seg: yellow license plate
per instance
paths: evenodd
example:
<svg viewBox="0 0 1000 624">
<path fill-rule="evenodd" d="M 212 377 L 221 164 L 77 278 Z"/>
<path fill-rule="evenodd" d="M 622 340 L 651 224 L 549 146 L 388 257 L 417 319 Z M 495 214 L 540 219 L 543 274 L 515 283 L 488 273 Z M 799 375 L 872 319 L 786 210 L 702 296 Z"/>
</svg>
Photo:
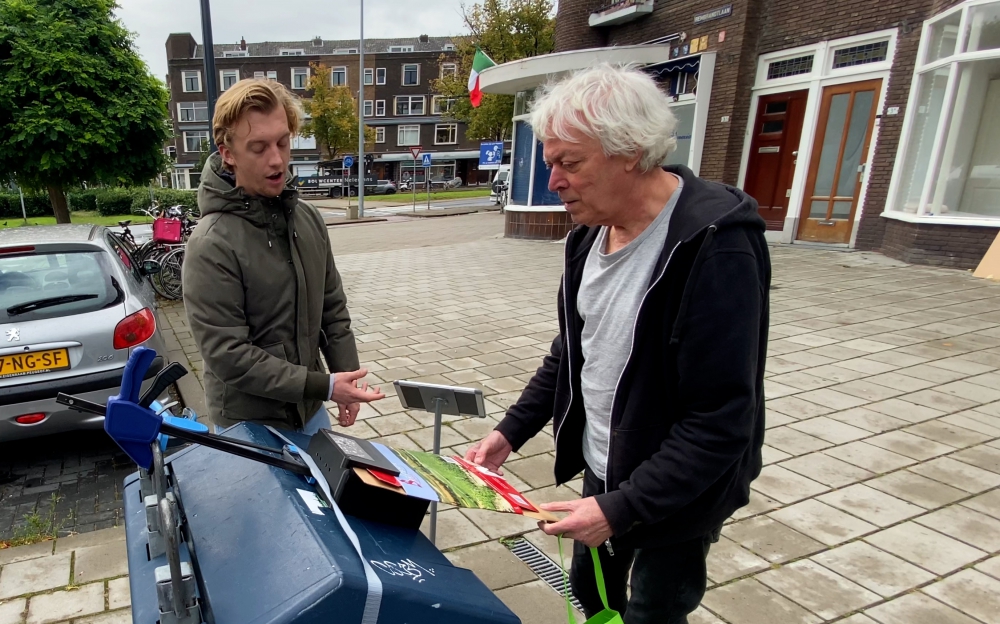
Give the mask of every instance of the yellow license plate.
<svg viewBox="0 0 1000 624">
<path fill-rule="evenodd" d="M 35 374 L 71 368 L 66 348 L 48 350 L 0 356 L 0 378 Z"/>
</svg>

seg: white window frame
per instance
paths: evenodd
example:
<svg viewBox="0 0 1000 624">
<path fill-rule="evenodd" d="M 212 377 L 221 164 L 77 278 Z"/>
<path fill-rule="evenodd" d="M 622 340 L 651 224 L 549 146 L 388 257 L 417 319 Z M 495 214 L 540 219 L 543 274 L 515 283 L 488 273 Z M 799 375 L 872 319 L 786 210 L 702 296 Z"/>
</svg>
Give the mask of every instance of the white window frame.
<svg viewBox="0 0 1000 624">
<path fill-rule="evenodd" d="M 373 100 L 363 100 L 363 117 L 370 117 L 374 115 L 374 104 Z"/>
<path fill-rule="evenodd" d="M 301 56 L 305 55 L 305 49 L 279 49 L 279 56 Z"/>
<path fill-rule="evenodd" d="M 385 126 L 377 126 L 375 129 L 375 143 L 378 144 L 385 143 Z"/>
<path fill-rule="evenodd" d="M 219 89 L 221 93 L 227 90 L 225 83 L 226 75 L 229 74 L 235 77 L 234 86 L 240 79 L 240 73 L 238 69 L 223 69 L 219 71 Z"/>
<path fill-rule="evenodd" d="M 394 97 L 393 104 L 394 116 L 421 116 L 426 114 L 426 96 L 421 95 L 419 96 L 399 95 Z M 398 100 L 404 97 L 407 101 L 407 110 L 408 112 L 400 114 L 398 111 Z M 420 113 L 413 112 L 412 102 L 419 99 L 422 104 Z"/>
<path fill-rule="evenodd" d="M 291 68 L 291 88 L 294 90 L 307 90 L 312 68 L 306 67 L 305 68 L 297 67 L 295 68 Z M 296 87 L 296 77 L 304 75 L 305 79 L 301 87 Z"/>
<path fill-rule="evenodd" d="M 223 52 L 223 58 L 232 58 L 249 57 L 250 55 L 248 51 L 242 50 L 229 50 Z"/>
<path fill-rule="evenodd" d="M 454 51 L 456 46 L 452 43 L 447 43 L 443 45 L 443 50 L 446 51 Z"/>
<path fill-rule="evenodd" d="M 414 124 L 412 125 L 401 125 L 397 126 L 397 146 L 401 147 L 420 146 L 420 124 Z M 402 138 L 404 132 L 412 132 L 415 127 L 417 135 L 415 143 L 404 143 Z"/>
<path fill-rule="evenodd" d="M 376 86 L 382 86 L 386 84 L 386 74 L 387 76 L 386 68 L 380 67 L 376 69 Z"/>
<path fill-rule="evenodd" d="M 454 145 L 458 143 L 458 123 L 445 123 L 443 124 L 435 124 L 434 131 L 434 145 Z M 454 136 L 453 140 L 440 142 L 437 135 L 438 131 L 447 128 L 453 132 Z"/>
<path fill-rule="evenodd" d="M 186 71 L 182 71 L 182 92 L 189 93 L 199 93 L 203 91 L 201 71 L 197 70 L 190 70 Z M 190 74 L 194 74 L 197 77 L 198 89 L 187 89 L 187 80 Z"/>
<path fill-rule="evenodd" d="M 374 84 L 374 68 L 364 68 L 364 85 L 369 86 Z"/>
<path fill-rule="evenodd" d="M 330 80 L 331 86 L 348 86 L 348 71 L 346 66 L 337 66 L 335 67 L 331 67 Z M 343 83 L 338 83 L 334 81 L 334 76 L 338 74 L 343 74 Z"/>
<path fill-rule="evenodd" d="M 390 46 L 388 51 L 391 53 L 410 53 L 414 52 L 414 45 L 397 45 L 395 46 Z"/>
<path fill-rule="evenodd" d="M 187 102 L 177 102 L 177 117 L 178 123 L 206 123 L 210 121 L 208 117 L 208 109 L 206 101 L 191 101 Z M 202 108 L 205 112 L 205 119 L 196 119 L 186 120 L 182 119 L 182 110 L 189 110 L 196 111 Z M 193 106 L 197 104 L 201 104 L 204 106 L 202 107 Z M 185 105 L 192 105 L 189 109 L 183 106 Z M 198 115 L 192 115 L 196 117 Z"/>
<path fill-rule="evenodd" d="M 386 100 L 382 99 L 383 100 L 375 100 L 375 117 L 386 117 Z"/>
<path fill-rule="evenodd" d="M 440 73 L 439 77 L 442 79 L 445 77 L 446 73 L 452 76 L 457 76 L 457 63 L 449 62 L 440 64 Z"/>
<path fill-rule="evenodd" d="M 880 216 L 906 222 L 995 227 L 1000 223 L 1000 217 L 985 215 L 980 216 L 942 215 L 928 214 L 928 207 L 934 203 L 934 192 L 941 179 L 941 166 L 953 120 L 962 65 L 981 60 L 1000 59 L 1000 48 L 970 52 L 966 51 L 970 9 L 986 5 L 997 4 L 997 0 L 974 0 L 965 2 L 934 15 L 923 22 L 920 41 L 894 166 L 884 208 Z M 949 66 L 949 75 L 945 90 L 941 114 L 937 121 L 927 172 L 915 214 L 894 209 L 902 182 L 902 164 L 913 137 L 919 99 L 920 77 Z M 955 48 L 953 54 L 926 63 L 932 27 L 961 11 Z"/>
<path fill-rule="evenodd" d="M 404 63 L 401 67 L 401 86 L 411 87 L 412 86 L 420 86 L 420 63 Z M 416 82 L 412 84 L 406 84 L 406 76 L 407 70 L 405 69 L 409 66 L 416 66 Z"/>
<path fill-rule="evenodd" d="M 439 103 L 442 101 L 451 101 L 453 107 L 458 98 L 450 97 L 451 96 L 433 95 L 431 103 L 431 115 L 444 115 L 448 111 L 440 110 Z"/>
<path fill-rule="evenodd" d="M 266 76 L 267 80 L 277 81 L 278 80 L 277 75 L 277 71 L 275 70 L 269 70 L 266 72 Z"/>
<path fill-rule="evenodd" d="M 290 149 L 295 150 L 316 150 L 316 141 L 315 137 L 304 137 L 300 135 L 296 135 L 292 137 Z"/>
<path fill-rule="evenodd" d="M 266 76 L 264 71 L 255 71 L 253 77 L 256 80 L 264 80 Z"/>
<path fill-rule="evenodd" d="M 186 131 L 182 132 L 182 138 L 184 146 L 184 153 L 200 153 L 201 149 L 200 149 L 202 141 L 210 141 L 208 130 L 203 130 L 199 131 Z M 199 140 L 198 143 L 198 148 L 193 150 L 189 149 L 188 143 L 189 135 L 193 135 L 190 137 L 194 139 L 194 135 L 198 135 Z"/>
</svg>

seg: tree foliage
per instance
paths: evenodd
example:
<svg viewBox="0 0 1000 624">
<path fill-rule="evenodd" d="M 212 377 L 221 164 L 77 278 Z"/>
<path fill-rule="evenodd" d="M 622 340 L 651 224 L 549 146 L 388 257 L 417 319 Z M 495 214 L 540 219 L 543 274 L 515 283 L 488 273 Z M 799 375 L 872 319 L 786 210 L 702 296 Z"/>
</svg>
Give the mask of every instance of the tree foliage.
<svg viewBox="0 0 1000 624">
<path fill-rule="evenodd" d="M 510 138 L 514 103 L 514 96 L 484 93 L 480 107 L 474 109 L 468 99 L 468 81 L 477 44 L 495 62 L 500 64 L 529 57 L 551 53 L 554 49 L 554 20 L 552 16 L 553 3 L 549 0 L 483 0 L 481 4 L 462 7 L 463 16 L 469 35 L 455 40 L 458 70 L 456 74 L 433 81 L 432 87 L 437 93 L 456 99 L 447 116 L 467 124 L 467 137 L 474 140 L 502 140 Z"/>
<path fill-rule="evenodd" d="M 12 171 L 24 187 L 47 190 L 58 222 L 70 222 L 64 189 L 84 182 L 114 184 L 133 183 L 143 185 L 163 171 L 166 159 L 161 148 L 170 134 L 167 122 L 168 93 L 136 53 L 130 32 L 111 14 L 116 5 L 113 0 L 0 0 L 0 171 Z"/>
<path fill-rule="evenodd" d="M 304 122 L 299 134 L 306 137 L 315 137 L 318 146 L 326 155 L 327 159 L 333 160 L 342 155 L 356 152 L 358 144 L 359 120 L 356 101 L 349 87 L 340 85 L 331 87 L 331 68 L 317 63 L 311 63 L 312 70 L 308 85 L 313 94 L 312 98 L 303 102 L 305 111 L 311 117 Z M 375 144 L 375 129 L 365 125 L 365 141 L 366 149 Z"/>
</svg>

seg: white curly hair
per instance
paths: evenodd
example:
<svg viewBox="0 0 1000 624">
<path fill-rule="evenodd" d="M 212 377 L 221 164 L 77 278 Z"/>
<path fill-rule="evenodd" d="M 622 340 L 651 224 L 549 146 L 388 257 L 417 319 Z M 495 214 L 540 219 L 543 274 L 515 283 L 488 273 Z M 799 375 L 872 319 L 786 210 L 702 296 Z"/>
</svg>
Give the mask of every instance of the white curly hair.
<svg viewBox="0 0 1000 624">
<path fill-rule="evenodd" d="M 639 156 L 639 170 L 646 172 L 660 166 L 669 154 L 676 149 L 676 119 L 668 105 L 671 101 L 650 76 L 633 66 L 614 66 L 607 63 L 577 71 L 565 78 L 545 85 L 532 103 L 529 122 L 537 138 L 543 142 L 550 137 L 571 142 L 581 133 L 599 141 L 606 156 Z"/>
</svg>

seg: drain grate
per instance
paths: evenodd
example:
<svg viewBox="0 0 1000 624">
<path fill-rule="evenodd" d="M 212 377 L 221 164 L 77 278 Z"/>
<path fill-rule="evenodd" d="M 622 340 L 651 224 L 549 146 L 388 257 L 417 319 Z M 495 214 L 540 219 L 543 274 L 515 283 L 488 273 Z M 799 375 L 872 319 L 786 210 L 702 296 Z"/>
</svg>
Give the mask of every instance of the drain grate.
<svg viewBox="0 0 1000 624">
<path fill-rule="evenodd" d="M 563 573 L 559 565 L 538 549 L 535 545 L 523 538 L 518 538 L 505 543 L 506 547 L 523 562 L 542 580 L 556 591 L 561 597 L 566 593 Z M 578 610 L 582 612 L 582 607 L 570 590 L 570 602 Z"/>
</svg>

